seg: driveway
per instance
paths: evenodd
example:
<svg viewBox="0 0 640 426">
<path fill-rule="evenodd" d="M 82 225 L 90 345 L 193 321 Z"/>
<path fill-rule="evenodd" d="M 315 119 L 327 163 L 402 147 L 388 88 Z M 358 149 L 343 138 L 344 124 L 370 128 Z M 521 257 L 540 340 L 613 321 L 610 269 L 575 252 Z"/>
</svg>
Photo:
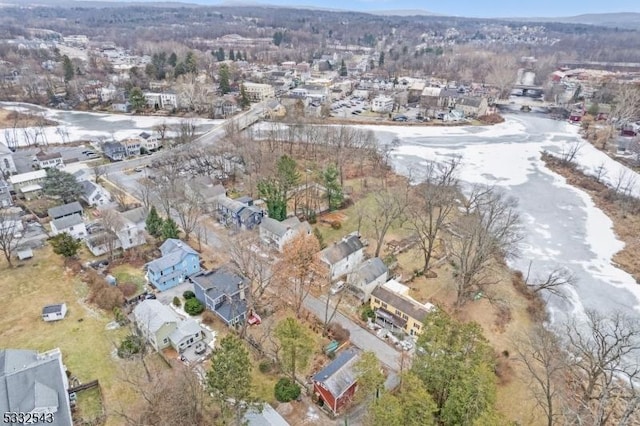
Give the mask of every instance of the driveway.
<svg viewBox="0 0 640 426">
<path fill-rule="evenodd" d="M 385 386 L 388 389 L 393 389 L 400 382 L 396 373 L 400 370 L 400 362 L 401 354 L 376 336 L 341 313 L 337 312 L 332 321 L 338 323 L 350 332 L 350 341 L 361 350 L 374 352 L 379 360 L 390 370 Z M 305 308 L 314 313 L 318 318 L 323 319 L 325 316 L 325 299 L 308 295 L 304 301 Z"/>
<path fill-rule="evenodd" d="M 193 291 L 193 284 L 187 281 L 185 281 L 177 286 L 165 291 L 156 293 L 157 300 L 163 304 L 168 305 L 172 304 L 174 297 L 178 297 L 182 300 L 182 295 L 186 290 Z"/>
</svg>

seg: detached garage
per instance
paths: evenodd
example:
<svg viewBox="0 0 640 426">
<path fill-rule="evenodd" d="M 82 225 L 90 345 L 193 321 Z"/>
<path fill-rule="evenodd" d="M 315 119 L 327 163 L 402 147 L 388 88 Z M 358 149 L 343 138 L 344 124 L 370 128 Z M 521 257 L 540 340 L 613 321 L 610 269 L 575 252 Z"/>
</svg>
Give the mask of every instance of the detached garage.
<svg viewBox="0 0 640 426">
<path fill-rule="evenodd" d="M 45 306 L 42 311 L 42 316 L 43 320 L 47 322 L 60 320 L 65 318 L 67 311 L 67 307 L 65 302 L 60 304 L 54 304 Z"/>
</svg>

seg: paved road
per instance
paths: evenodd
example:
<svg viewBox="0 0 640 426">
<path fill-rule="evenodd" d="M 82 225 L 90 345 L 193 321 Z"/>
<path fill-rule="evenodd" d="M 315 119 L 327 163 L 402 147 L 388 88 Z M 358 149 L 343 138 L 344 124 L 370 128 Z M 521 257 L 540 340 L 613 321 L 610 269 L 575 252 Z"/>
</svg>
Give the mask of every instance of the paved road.
<svg viewBox="0 0 640 426">
<path fill-rule="evenodd" d="M 350 332 L 350 341 L 357 347 L 365 351 L 370 351 L 374 352 L 380 361 L 393 372 L 389 374 L 385 385 L 388 389 L 393 388 L 398 384 L 398 378 L 396 373 L 400 370 L 400 360 L 401 354 L 396 350 L 380 339 L 338 311 L 334 317 L 333 321 L 338 323 Z M 322 298 L 317 298 L 309 294 L 304 301 L 305 308 L 315 314 L 319 319 L 325 319 L 325 313 L 326 299 Z"/>
</svg>

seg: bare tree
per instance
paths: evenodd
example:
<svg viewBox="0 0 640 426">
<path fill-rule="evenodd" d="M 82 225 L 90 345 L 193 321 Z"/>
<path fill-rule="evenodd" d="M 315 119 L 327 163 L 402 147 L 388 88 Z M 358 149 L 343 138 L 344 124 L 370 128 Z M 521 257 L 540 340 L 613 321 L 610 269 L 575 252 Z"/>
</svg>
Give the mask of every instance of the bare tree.
<svg viewBox="0 0 640 426">
<path fill-rule="evenodd" d="M 146 209 L 150 209 L 152 204 L 151 198 L 154 192 L 155 183 L 147 177 L 143 177 L 143 178 L 139 180 L 133 195 L 139 200 Z"/>
<path fill-rule="evenodd" d="M 561 345 L 554 333 L 541 326 L 536 326 L 532 332 L 519 338 L 514 344 L 517 354 L 516 360 L 524 365 L 526 373 L 524 379 L 529 381 L 531 390 L 538 406 L 544 411 L 548 426 L 553 426 L 557 424 L 567 424 L 563 419 L 566 408 L 566 396 L 567 386 L 565 373 L 568 368 L 569 361 L 565 352 L 560 349 Z"/>
<path fill-rule="evenodd" d="M 203 206 L 199 196 L 191 191 L 185 191 L 184 192 L 175 192 L 171 200 L 172 211 L 174 212 L 178 219 L 179 223 L 185 234 L 185 240 L 187 240 L 196 227 L 201 215 L 203 212 Z"/>
<path fill-rule="evenodd" d="M 306 235 L 302 234 L 290 240 L 284 247 L 282 259 L 275 265 L 276 274 L 282 286 L 282 295 L 291 296 L 290 299 L 297 317 L 299 318 L 303 305 L 304 301 L 311 290 L 317 283 L 318 277 L 324 276 L 325 265 L 320 262 L 317 255 L 320 249 L 318 239 L 313 235 Z"/>
<path fill-rule="evenodd" d="M 525 284 L 535 293 L 546 292 L 562 298 L 566 298 L 566 294 L 563 290 L 568 286 L 574 286 L 576 283 L 576 278 L 568 268 L 560 266 L 556 267 L 545 276 L 541 278 L 538 278 L 531 282 L 529 282 L 529 274 L 532 264 L 530 261 L 527 275 L 525 278 Z"/>
<path fill-rule="evenodd" d="M 374 193 L 373 195 L 374 207 L 364 211 L 364 218 L 370 225 L 375 234 L 376 243 L 374 256 L 378 257 L 383 246 L 385 237 L 390 228 L 395 225 L 401 227 L 406 219 L 405 212 L 407 210 L 409 197 L 408 194 L 409 187 L 403 188 L 387 188 Z"/>
<path fill-rule="evenodd" d="M 128 206 L 128 196 L 126 192 L 118 187 L 114 186 L 111 190 L 110 192 L 116 202 L 121 209 L 126 210 Z"/>
<path fill-rule="evenodd" d="M 597 183 L 598 182 L 599 183 L 603 181 L 606 177 L 608 173 L 604 162 L 601 162 L 597 168 L 595 169 L 595 173 L 594 177 Z"/>
<path fill-rule="evenodd" d="M 475 210 L 469 215 L 463 215 L 457 220 L 450 252 L 455 263 L 456 301 L 456 307 L 459 308 L 474 297 L 477 293 L 481 292 L 488 297 L 487 290 L 491 284 L 495 283 L 491 265 L 497 257 L 509 258 L 516 255 L 517 243 L 520 239 L 520 221 L 516 209 L 516 200 L 512 198 L 507 198 L 501 193 L 494 189 L 480 199 Z"/>
<path fill-rule="evenodd" d="M 100 184 L 102 177 L 107 177 L 108 170 L 107 166 L 103 165 L 98 165 L 94 167 L 93 168 L 93 173 L 95 180 L 95 184 Z"/>
<path fill-rule="evenodd" d="M 562 165 L 567 166 L 573 166 L 575 163 L 576 156 L 584 145 L 583 141 L 577 141 L 570 144 L 564 144 L 561 150 L 560 156 L 559 158 Z"/>
<path fill-rule="evenodd" d="M 6 260 L 9 267 L 13 267 L 12 260 L 12 256 L 22 238 L 20 218 L 10 212 L 9 208 L 0 208 L 0 248 Z"/>
<path fill-rule="evenodd" d="M 428 167 L 425 180 L 416 190 L 417 194 L 416 198 L 410 209 L 409 228 L 415 232 L 418 237 L 419 245 L 424 260 L 423 273 L 428 271 L 433 252 L 440 230 L 445 227 L 456 205 L 458 190 L 457 172 L 461 159 L 457 157 L 449 161 L 442 163 L 431 163 Z"/>
<path fill-rule="evenodd" d="M 640 403 L 640 394 L 637 388 L 637 382 L 640 377 L 640 322 L 618 312 L 605 316 L 594 311 L 586 311 L 586 321 L 571 320 L 565 327 L 564 333 L 567 337 L 564 347 L 570 355 L 569 376 L 575 410 L 573 414 L 577 424 L 602 425 L 618 424 L 620 425 L 640 423 L 640 412 L 636 409 Z"/>
<path fill-rule="evenodd" d="M 500 57 L 496 57 L 494 62 L 490 66 L 485 80 L 499 89 L 499 99 L 506 99 L 510 93 L 510 89 L 516 81 L 517 71 L 517 66 L 515 61 L 512 56 L 504 56 Z"/>
<path fill-rule="evenodd" d="M 636 120 L 640 117 L 640 88 L 636 85 L 619 85 L 618 92 L 614 100 L 614 104 L 610 116 L 610 121 L 616 126 L 623 125 Z"/>
<path fill-rule="evenodd" d="M 104 209 L 101 213 L 100 223 L 104 231 L 100 235 L 100 244 L 106 248 L 110 258 L 113 258 L 114 253 L 119 244 L 118 234 L 124 226 L 124 223 L 122 218 L 118 212 L 112 209 Z"/>
<path fill-rule="evenodd" d="M 625 196 L 630 196 L 632 193 L 635 186 L 636 180 L 636 174 L 625 167 L 621 167 L 617 176 L 613 184 L 613 191 L 617 194 Z"/>
</svg>

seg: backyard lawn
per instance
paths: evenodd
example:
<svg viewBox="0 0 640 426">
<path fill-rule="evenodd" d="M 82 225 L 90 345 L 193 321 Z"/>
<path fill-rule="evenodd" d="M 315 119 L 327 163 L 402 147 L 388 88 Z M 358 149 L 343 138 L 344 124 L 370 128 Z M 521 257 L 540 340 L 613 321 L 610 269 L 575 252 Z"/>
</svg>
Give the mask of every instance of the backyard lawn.
<svg viewBox="0 0 640 426">
<path fill-rule="evenodd" d="M 0 328 L 0 347 L 27 349 L 45 351 L 58 347 L 62 350 L 64 363 L 72 375 L 76 376 L 82 384 L 98 378 L 103 391 L 107 410 L 118 401 L 124 406 L 134 397 L 132 392 L 122 384 L 120 371 L 123 362 L 114 356 L 114 352 L 121 339 L 129 332 L 125 329 L 107 330 L 105 326 L 113 320 L 113 316 L 86 304 L 82 301 L 87 292 L 86 285 L 64 266 L 62 258 L 54 254 L 48 245 L 41 249 L 34 251 L 34 258 L 9 269 L 3 258 L 0 262 L 0 302 L 3 307 L 3 324 Z M 41 318 L 42 307 L 48 304 L 65 302 L 69 310 L 65 319 L 54 322 L 44 322 Z M 106 424 L 118 424 L 117 419 L 110 418 Z"/>
<path fill-rule="evenodd" d="M 121 264 L 110 269 L 110 273 L 116 278 L 117 284 L 132 283 L 136 285 L 137 289 L 137 294 L 143 293 L 145 289 L 146 281 L 144 275 L 144 271 L 140 268 L 134 267 L 130 265 L 126 264 Z"/>
</svg>

